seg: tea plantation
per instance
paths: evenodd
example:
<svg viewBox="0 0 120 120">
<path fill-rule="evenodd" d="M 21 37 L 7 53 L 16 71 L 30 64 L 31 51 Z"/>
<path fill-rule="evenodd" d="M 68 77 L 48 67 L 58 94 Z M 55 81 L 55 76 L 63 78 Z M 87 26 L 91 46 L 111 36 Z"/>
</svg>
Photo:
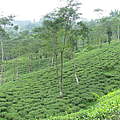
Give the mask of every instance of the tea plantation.
<svg viewBox="0 0 120 120">
<path fill-rule="evenodd" d="M 19 62 L 17 65 L 20 70 L 25 72 L 19 72 L 19 79 L 15 80 L 11 79 L 13 78 L 12 74 L 14 70 L 10 67 L 14 60 L 8 60 L 6 68 L 7 70 L 6 74 L 6 78 L 5 78 L 7 82 L 3 84 L 0 88 L 0 120 L 40 120 L 44 119 L 55 120 L 105 120 L 103 119 L 112 120 L 118 120 L 120 107 L 120 99 L 119 90 L 111 93 L 108 93 L 116 89 L 119 89 L 120 83 L 120 43 L 116 42 L 110 45 L 106 45 L 101 48 L 91 50 L 85 49 L 81 52 L 76 55 L 75 59 L 64 63 L 63 88 L 64 89 L 63 98 L 59 97 L 59 81 L 56 75 L 56 71 L 54 67 L 48 67 L 45 60 L 38 64 L 38 61 L 34 61 L 33 68 L 34 68 L 32 72 L 27 72 L 26 67 L 26 60 L 25 56 L 17 58 Z M 77 64 L 76 65 L 76 71 L 79 81 L 79 85 L 76 81 L 74 76 L 73 63 Z M 60 117 L 54 117 L 58 115 Z M 109 94 L 106 96 L 103 95 Z M 102 96 L 104 97 L 100 98 Z"/>
<path fill-rule="evenodd" d="M 96 104 L 92 106 L 88 109 L 86 110 L 82 110 L 79 112 L 71 114 L 64 116 L 62 116 L 50 118 L 47 120 L 119 120 L 120 118 L 120 90 L 118 90 L 114 92 L 110 92 L 109 94 L 102 97 L 98 99 L 97 104 Z"/>
</svg>

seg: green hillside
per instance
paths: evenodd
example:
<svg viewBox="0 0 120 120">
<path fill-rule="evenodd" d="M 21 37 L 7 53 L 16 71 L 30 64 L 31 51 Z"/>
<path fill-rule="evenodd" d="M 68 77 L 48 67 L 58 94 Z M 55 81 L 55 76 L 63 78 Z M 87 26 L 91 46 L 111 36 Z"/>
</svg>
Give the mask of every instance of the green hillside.
<svg viewBox="0 0 120 120">
<path fill-rule="evenodd" d="M 56 78 L 56 72 L 54 67 L 46 65 L 45 60 L 40 62 L 47 66 L 43 68 L 38 64 L 38 61 L 34 61 L 33 67 L 33 71 L 27 72 L 25 65 L 26 64 L 25 59 L 27 58 L 23 57 L 18 58 L 19 64 L 16 65 L 24 72 L 19 73 L 20 76 L 18 80 L 13 80 L 12 77 L 13 67 L 9 66 L 15 61 L 13 60 L 8 60 L 7 65 L 6 80 L 9 81 L 0 87 L 0 120 L 32 120 L 49 118 L 55 116 L 65 116 L 68 114 L 75 113 L 75 117 L 73 119 L 77 120 L 80 119 L 76 117 L 78 111 L 82 111 L 89 119 L 89 116 L 94 113 L 93 118 L 90 118 L 91 120 L 96 117 L 97 111 L 99 112 L 100 109 L 93 109 L 92 108 L 93 112 L 89 111 L 90 115 L 86 114 L 84 112 L 85 109 L 91 110 L 89 106 L 93 105 L 99 97 L 107 94 L 115 89 L 119 89 L 120 84 L 119 79 L 120 81 L 120 43 L 116 42 L 109 45 L 104 45 L 103 48 L 99 48 L 91 50 L 87 49 L 87 48 L 77 54 L 75 59 L 64 63 L 64 72 L 63 79 L 64 77 L 63 91 L 64 89 L 63 98 L 59 97 L 59 78 Z M 79 80 L 79 85 L 76 81 L 74 76 L 73 63 L 77 64 L 76 65 L 76 72 L 78 76 Z M 57 118 L 60 120 L 72 120 L 72 118 L 63 118 Z M 99 100 L 103 101 L 104 97 Z M 104 101 L 102 104 L 100 101 L 100 105 L 104 104 Z M 120 92 L 118 90 L 115 94 Z M 117 96 L 114 96 L 116 100 Z"/>
<path fill-rule="evenodd" d="M 57 117 L 49 118 L 49 120 L 107 120 L 105 119 L 110 120 L 119 120 L 120 118 L 120 90 L 117 90 L 117 91 L 109 93 L 109 94 L 102 97 L 98 99 L 97 104 L 96 104 L 92 106 L 88 109 L 86 110 L 82 110 L 79 112 L 71 114 L 65 116 L 61 116 Z"/>
</svg>

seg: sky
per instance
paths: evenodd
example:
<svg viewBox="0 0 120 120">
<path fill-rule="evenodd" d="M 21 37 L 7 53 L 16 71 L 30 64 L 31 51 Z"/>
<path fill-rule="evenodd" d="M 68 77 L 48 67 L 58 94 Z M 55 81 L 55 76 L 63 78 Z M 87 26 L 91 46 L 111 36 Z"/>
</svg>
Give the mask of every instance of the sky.
<svg viewBox="0 0 120 120">
<path fill-rule="evenodd" d="M 45 15 L 54 9 L 61 6 L 60 2 L 59 1 L 61 0 L 0 0 L 0 14 L 3 15 L 9 15 L 11 14 L 16 16 L 15 19 L 18 20 L 31 20 L 31 21 L 35 20 L 37 21 Z M 111 10 L 120 9 L 120 0 L 78 0 L 82 3 L 80 11 L 83 13 L 82 17 L 85 18 L 90 19 L 88 20 L 93 19 L 99 17 L 92 11 L 97 8 L 103 9 L 103 16 L 105 16 L 109 14 Z"/>
</svg>

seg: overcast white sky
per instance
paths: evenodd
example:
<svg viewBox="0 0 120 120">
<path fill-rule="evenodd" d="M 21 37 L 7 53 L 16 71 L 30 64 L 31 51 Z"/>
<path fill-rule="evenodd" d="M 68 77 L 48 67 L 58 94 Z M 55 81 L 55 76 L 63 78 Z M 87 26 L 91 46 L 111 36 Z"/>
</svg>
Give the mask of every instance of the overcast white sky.
<svg viewBox="0 0 120 120">
<path fill-rule="evenodd" d="M 51 11 L 58 6 L 60 6 L 59 2 L 57 2 L 61 0 L 0 0 L 0 13 L 2 13 L 6 15 L 11 14 L 16 15 L 16 19 L 19 20 L 31 20 L 36 19 L 34 20 L 39 20 L 39 18 L 43 16 L 49 12 Z M 93 10 L 96 8 L 100 8 L 104 10 L 104 15 L 108 15 L 108 13 L 112 10 L 116 9 L 120 9 L 120 0 L 80 0 L 83 5 L 81 6 L 81 10 L 84 18 L 89 18 L 87 19 L 96 18 L 95 13 L 93 13 Z"/>
</svg>

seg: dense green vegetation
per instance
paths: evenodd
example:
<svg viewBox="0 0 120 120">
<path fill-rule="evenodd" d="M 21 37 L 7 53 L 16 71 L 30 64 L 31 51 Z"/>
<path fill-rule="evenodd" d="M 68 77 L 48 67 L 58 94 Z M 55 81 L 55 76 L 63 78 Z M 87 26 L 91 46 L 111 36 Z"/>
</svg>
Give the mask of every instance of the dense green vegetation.
<svg viewBox="0 0 120 120">
<path fill-rule="evenodd" d="M 38 22 L 22 21 L 14 21 L 14 16 L 10 15 L 5 17 L 1 16 L 0 19 L 0 120 L 39 120 L 43 119 L 48 120 L 119 120 L 120 118 L 120 80 L 120 16 L 120 10 L 111 11 L 108 17 L 102 17 L 98 19 L 89 21 L 83 21 L 81 18 L 82 13 L 80 12 L 81 2 L 74 0 L 66 0 L 64 6 L 56 9 L 45 16 Z M 98 15 L 102 15 L 103 9 L 98 8 L 94 10 Z"/>
<path fill-rule="evenodd" d="M 64 116 L 54 117 L 49 118 L 49 120 L 107 120 L 105 119 L 110 120 L 119 120 L 120 118 L 120 90 L 118 90 L 114 92 L 110 92 L 109 94 L 102 97 L 97 100 L 97 103 L 86 110 L 82 110 L 79 112 L 72 114 Z"/>
<path fill-rule="evenodd" d="M 62 99 L 59 95 L 59 91 L 58 78 L 56 78 L 56 71 L 53 66 L 45 68 L 40 70 L 39 66 L 33 64 L 36 68 L 34 71 L 29 73 L 25 72 L 25 58 L 23 57 L 19 58 L 22 64 L 18 64 L 19 69 L 24 69 L 24 73 L 20 73 L 19 80 L 11 81 L 1 86 L 0 91 L 0 99 L 1 103 L 0 108 L 0 115 L 1 119 L 7 120 L 16 119 L 21 120 L 20 119 L 24 120 L 29 119 L 31 120 L 47 118 L 51 116 L 65 115 L 73 113 L 84 110 L 94 102 L 101 96 L 108 93 L 113 90 L 119 88 L 119 76 L 120 78 L 119 71 L 120 63 L 119 59 L 120 55 L 119 50 L 120 52 L 120 44 L 117 42 L 113 42 L 110 46 L 105 44 L 102 48 L 96 48 L 89 50 L 90 48 L 83 49 L 79 54 L 76 54 L 76 58 L 68 62 L 64 63 L 64 76 L 63 74 L 64 82 L 64 95 Z M 76 82 L 74 75 L 73 62 L 76 62 L 76 71 L 79 79 L 79 83 Z M 8 72 L 12 71 L 10 64 L 12 61 L 11 59 L 8 63 Z M 9 74 L 8 75 L 8 79 L 10 79 Z M 62 119 L 60 116 L 58 119 Z M 62 117 L 66 120 L 67 118 Z M 94 115 L 93 118 L 97 116 Z M 91 111 L 90 114 L 93 114 Z M 37 67 L 39 68 L 37 71 Z M 76 119 L 78 118 L 73 118 Z"/>
</svg>

